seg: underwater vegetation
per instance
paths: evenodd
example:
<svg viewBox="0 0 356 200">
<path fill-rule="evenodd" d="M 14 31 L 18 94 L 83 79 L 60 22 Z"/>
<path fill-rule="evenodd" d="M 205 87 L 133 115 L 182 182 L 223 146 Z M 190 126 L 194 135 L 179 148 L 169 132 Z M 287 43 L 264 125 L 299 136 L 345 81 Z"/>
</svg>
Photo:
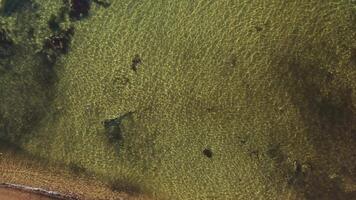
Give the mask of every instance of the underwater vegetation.
<svg viewBox="0 0 356 200">
<path fill-rule="evenodd" d="M 98 0 L 2 0 L 0 10 L 0 139 L 39 159 L 63 164 L 76 176 L 95 176 L 113 191 L 124 192 L 132 195 L 147 194 L 156 199 L 330 199 L 353 199 L 356 195 L 356 3 L 350 0 L 313 1 L 309 0 L 290 1 L 276 0 L 234 1 L 186 0 L 174 1 Z"/>
</svg>

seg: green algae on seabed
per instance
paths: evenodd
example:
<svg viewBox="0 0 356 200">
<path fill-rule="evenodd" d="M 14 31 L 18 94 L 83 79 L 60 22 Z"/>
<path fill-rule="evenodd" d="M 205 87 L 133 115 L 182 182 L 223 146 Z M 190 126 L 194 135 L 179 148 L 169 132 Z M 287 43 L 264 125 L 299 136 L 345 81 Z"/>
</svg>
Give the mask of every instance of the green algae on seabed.
<svg viewBox="0 0 356 200">
<path fill-rule="evenodd" d="M 2 13 L 5 15 L 9 16 L 10 15 L 13 13 L 27 8 L 32 7 L 32 5 L 31 0 L 10 0 L 12 1 L 7 0 L 3 2 L 3 5 L 1 5 Z M 1 4 L 1 0 L 0 3 Z"/>
<path fill-rule="evenodd" d="M 25 113 L 43 105 L 42 100 L 49 103 L 38 121 L 25 129 L 28 133 L 18 143 L 26 150 L 38 156 L 78 166 L 106 178 L 114 190 L 126 190 L 131 187 L 135 191 L 151 193 L 157 198 L 164 196 L 170 199 L 313 199 L 347 199 L 355 193 L 356 177 L 355 137 L 356 75 L 355 65 L 356 33 L 356 21 L 355 2 L 347 0 L 312 1 L 308 0 L 292 1 L 272 0 L 267 2 L 261 0 L 251 1 L 143 1 L 121 0 L 104 7 L 93 1 L 87 16 L 67 20 L 60 27 L 74 26 L 74 33 L 69 52 L 58 57 L 53 66 L 57 77 L 46 96 L 37 101 L 37 95 L 14 93 L 1 103 L 0 118 L 0 132 L 8 127 L 25 126 L 28 122 Z M 46 23 L 64 9 L 61 1 L 32 0 L 40 6 L 38 13 L 43 18 L 16 25 L 27 27 L 37 23 L 34 29 L 39 31 L 35 38 L 41 45 L 52 33 Z M 30 71 L 28 79 L 20 79 L 9 85 L 7 80 L 15 80 L 15 75 L 0 76 L 2 96 L 8 95 L 25 82 L 36 86 L 30 76 L 39 73 Z M 115 135 L 120 129 L 120 142 L 112 143 L 104 122 L 119 118 L 131 111 L 132 116 L 115 125 Z M 31 69 L 36 67 L 24 61 L 20 66 Z M 137 55 L 140 60 L 138 67 L 132 67 Z M 207 149 L 212 152 L 210 158 L 203 152 Z M 22 38 L 24 47 L 32 43 Z M 27 53 L 29 62 L 35 56 Z M 9 119 L 19 119 L 17 124 Z"/>
</svg>

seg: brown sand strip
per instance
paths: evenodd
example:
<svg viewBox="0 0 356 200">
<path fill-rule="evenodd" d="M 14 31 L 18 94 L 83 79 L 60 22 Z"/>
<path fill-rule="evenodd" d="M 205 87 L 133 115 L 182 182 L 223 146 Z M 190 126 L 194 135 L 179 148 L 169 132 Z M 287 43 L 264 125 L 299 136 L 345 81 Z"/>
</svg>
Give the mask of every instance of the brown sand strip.
<svg viewBox="0 0 356 200">
<path fill-rule="evenodd" d="M 12 184 L 7 183 L 4 183 L 0 184 L 0 200 L 4 199 L 9 200 L 80 200 L 77 197 L 63 194 L 56 192 L 52 191 L 48 191 L 40 188 L 35 188 L 22 185 Z"/>
<path fill-rule="evenodd" d="M 24 192 L 17 190 L 6 188 L 0 188 L 0 199 L 3 200 L 53 200 L 53 197 L 52 199 L 45 196 L 33 194 L 32 193 Z"/>
</svg>

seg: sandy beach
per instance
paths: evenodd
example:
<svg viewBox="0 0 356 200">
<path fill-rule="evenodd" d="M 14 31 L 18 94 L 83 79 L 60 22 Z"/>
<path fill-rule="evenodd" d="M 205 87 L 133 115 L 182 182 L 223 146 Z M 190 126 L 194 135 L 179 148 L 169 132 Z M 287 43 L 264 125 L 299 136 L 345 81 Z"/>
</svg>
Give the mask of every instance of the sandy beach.
<svg viewBox="0 0 356 200">
<path fill-rule="evenodd" d="M 34 194 L 27 192 L 25 192 L 13 189 L 5 188 L 0 188 L 0 199 L 5 200 L 50 200 L 52 199 L 41 195 Z"/>
</svg>

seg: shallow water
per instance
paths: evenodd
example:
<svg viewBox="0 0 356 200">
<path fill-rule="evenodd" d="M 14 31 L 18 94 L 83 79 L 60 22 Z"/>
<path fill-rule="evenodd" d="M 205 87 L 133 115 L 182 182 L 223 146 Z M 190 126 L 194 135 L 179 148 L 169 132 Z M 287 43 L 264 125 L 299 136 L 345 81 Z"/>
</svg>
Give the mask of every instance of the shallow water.
<svg viewBox="0 0 356 200">
<path fill-rule="evenodd" d="M 152 1 L 122 0 L 118 1 L 56 0 L 3 1 L 2 6 L 0 37 L 0 138 L 26 152 L 32 158 L 58 163 L 78 176 L 93 176 L 113 190 L 136 194 L 149 194 L 157 198 L 188 199 L 327 199 L 347 198 L 356 191 L 355 125 L 356 73 L 355 66 L 356 6 L 353 1 L 312 1 L 308 0 L 294 1 L 273 0 L 269 1 L 212 1 L 208 0 Z"/>
</svg>

